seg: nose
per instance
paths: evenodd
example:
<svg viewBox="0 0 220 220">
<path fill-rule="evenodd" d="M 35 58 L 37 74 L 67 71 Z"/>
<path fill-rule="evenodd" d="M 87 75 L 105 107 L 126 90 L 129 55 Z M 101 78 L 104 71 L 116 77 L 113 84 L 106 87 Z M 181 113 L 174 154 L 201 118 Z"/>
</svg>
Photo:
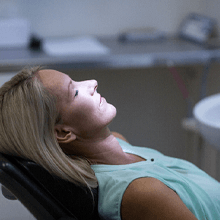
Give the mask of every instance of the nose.
<svg viewBox="0 0 220 220">
<path fill-rule="evenodd" d="M 91 84 L 91 87 L 95 87 L 98 86 L 98 82 L 97 81 L 93 79 L 94 80 L 89 80 Z"/>
<path fill-rule="evenodd" d="M 93 80 L 88 80 L 84 81 L 87 86 L 92 88 L 96 88 L 94 87 L 98 86 L 98 82 L 96 80 L 92 79 Z"/>
<path fill-rule="evenodd" d="M 93 80 L 89 80 L 83 81 L 82 80 L 81 85 L 86 88 L 87 91 L 88 89 L 89 93 L 93 94 L 95 90 L 98 86 L 98 82 L 96 80 L 92 79 Z"/>
</svg>

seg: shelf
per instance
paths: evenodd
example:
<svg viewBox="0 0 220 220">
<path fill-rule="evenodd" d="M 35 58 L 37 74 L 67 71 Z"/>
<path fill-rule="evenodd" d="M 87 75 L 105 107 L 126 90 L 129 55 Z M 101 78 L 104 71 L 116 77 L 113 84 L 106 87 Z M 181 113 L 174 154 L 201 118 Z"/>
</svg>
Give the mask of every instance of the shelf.
<svg viewBox="0 0 220 220">
<path fill-rule="evenodd" d="M 88 68 L 86 69 L 121 68 L 148 68 L 153 67 L 166 66 L 171 63 L 176 66 L 181 65 L 186 65 L 203 64 L 210 60 L 220 60 L 220 50 L 207 50 L 199 45 L 178 39 L 167 39 L 156 42 L 140 42 L 122 43 L 115 37 L 110 37 L 106 38 L 97 38 L 101 44 L 110 50 L 110 53 L 102 55 L 79 55 L 57 56 L 52 56 L 44 52 L 46 51 L 33 51 L 26 48 L 10 48 L 12 49 L 1 48 L 0 59 L 0 71 L 3 72 L 19 70 L 25 66 L 42 65 L 52 67 L 79 69 Z"/>
</svg>

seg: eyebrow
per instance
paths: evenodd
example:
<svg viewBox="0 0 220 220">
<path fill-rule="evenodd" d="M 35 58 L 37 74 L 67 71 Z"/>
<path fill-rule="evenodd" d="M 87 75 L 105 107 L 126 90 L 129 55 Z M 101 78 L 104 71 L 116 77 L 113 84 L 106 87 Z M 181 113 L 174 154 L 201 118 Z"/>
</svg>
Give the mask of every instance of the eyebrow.
<svg viewBox="0 0 220 220">
<path fill-rule="evenodd" d="M 68 85 L 68 99 L 69 97 L 69 88 L 72 81 L 72 79 L 71 79 Z"/>
</svg>

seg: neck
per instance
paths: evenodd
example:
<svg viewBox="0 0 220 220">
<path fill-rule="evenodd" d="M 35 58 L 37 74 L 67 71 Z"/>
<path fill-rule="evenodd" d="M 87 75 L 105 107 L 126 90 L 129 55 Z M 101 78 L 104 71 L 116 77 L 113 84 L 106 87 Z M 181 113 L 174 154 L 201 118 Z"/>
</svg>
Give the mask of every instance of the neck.
<svg viewBox="0 0 220 220">
<path fill-rule="evenodd" d="M 79 138 L 74 141 L 73 145 L 68 153 L 69 154 L 71 154 L 75 156 L 79 156 L 84 157 L 92 163 L 90 164 L 103 164 L 116 165 L 127 164 L 135 162 L 137 162 L 137 157 L 131 154 L 124 153 L 116 138 L 112 135 L 110 131 L 105 134 L 107 135 L 98 136 L 91 138 L 87 139 Z"/>
</svg>

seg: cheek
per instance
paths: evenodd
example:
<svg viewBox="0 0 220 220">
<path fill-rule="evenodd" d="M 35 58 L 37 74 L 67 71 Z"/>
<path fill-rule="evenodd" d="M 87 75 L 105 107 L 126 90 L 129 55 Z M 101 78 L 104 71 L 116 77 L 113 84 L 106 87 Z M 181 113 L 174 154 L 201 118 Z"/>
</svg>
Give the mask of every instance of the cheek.
<svg viewBox="0 0 220 220">
<path fill-rule="evenodd" d="M 73 106 L 71 108 L 69 105 L 67 110 L 66 108 L 66 115 L 65 119 L 67 123 L 77 131 L 80 133 L 95 131 L 97 129 L 99 129 L 107 125 L 112 121 L 116 114 L 116 108 L 112 105 L 107 103 L 101 108 L 93 103 L 89 102 L 87 102 L 86 106 L 84 103 Z"/>
<path fill-rule="evenodd" d="M 76 108 L 72 110 L 69 116 L 69 121 L 71 121 L 71 124 L 80 130 L 87 129 L 94 127 L 98 121 L 100 117 L 99 111 L 92 106 L 88 106 L 82 105 L 84 106 L 77 106 L 77 110 Z"/>
</svg>

